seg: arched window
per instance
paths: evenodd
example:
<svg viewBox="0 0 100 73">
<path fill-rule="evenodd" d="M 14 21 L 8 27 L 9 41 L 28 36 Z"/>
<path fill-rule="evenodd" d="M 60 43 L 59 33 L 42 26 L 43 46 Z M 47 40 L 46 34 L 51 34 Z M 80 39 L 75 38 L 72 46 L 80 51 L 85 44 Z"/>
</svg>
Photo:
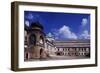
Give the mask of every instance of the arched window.
<svg viewBox="0 0 100 73">
<path fill-rule="evenodd" d="M 39 43 L 42 44 L 43 44 L 43 37 L 41 35 L 40 38 Z"/>
<path fill-rule="evenodd" d="M 31 34 L 29 38 L 30 42 L 30 45 L 35 45 L 36 43 L 36 36 L 33 34 Z"/>
</svg>

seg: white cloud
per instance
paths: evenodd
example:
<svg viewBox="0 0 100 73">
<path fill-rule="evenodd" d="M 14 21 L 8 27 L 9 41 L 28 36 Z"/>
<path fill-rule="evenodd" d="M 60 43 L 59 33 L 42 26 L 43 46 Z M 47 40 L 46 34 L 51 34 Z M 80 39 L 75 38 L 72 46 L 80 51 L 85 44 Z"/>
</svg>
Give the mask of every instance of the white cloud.
<svg viewBox="0 0 100 73">
<path fill-rule="evenodd" d="M 83 25 L 81 26 L 86 26 L 88 23 L 88 19 L 87 18 L 83 18 L 81 24 Z"/>
<path fill-rule="evenodd" d="M 70 28 L 67 26 L 66 25 L 62 26 L 59 30 L 59 32 L 63 38 L 73 39 L 77 39 L 77 37 L 75 33 L 71 32 Z"/>
<path fill-rule="evenodd" d="M 81 26 L 81 29 L 79 37 L 78 35 L 79 39 L 90 39 L 90 32 L 87 30 L 90 30 L 86 27 L 88 27 L 89 19 L 87 18 L 83 18 L 81 24 L 82 28 Z"/>
<path fill-rule="evenodd" d="M 61 28 L 57 29 L 55 29 L 52 33 L 52 34 L 55 38 L 55 39 L 59 40 L 60 39 L 90 39 L 90 34 L 88 30 L 83 30 L 78 36 L 76 33 L 72 32 L 70 27 L 65 25 L 64 24 Z M 50 35 L 51 35 L 51 34 L 50 33 Z"/>
<path fill-rule="evenodd" d="M 86 30 L 84 30 L 82 34 L 80 36 L 81 39 L 90 39 L 90 35 L 88 31 Z"/>
<path fill-rule="evenodd" d="M 49 41 L 54 41 L 54 36 L 50 31 L 46 36 Z"/>
<path fill-rule="evenodd" d="M 53 37 L 53 35 L 50 31 L 47 35 L 47 37 Z"/>
<path fill-rule="evenodd" d="M 32 13 L 30 13 L 25 17 L 30 20 L 36 21 L 41 18 L 40 17 L 40 16 L 35 14 L 34 16 Z"/>
<path fill-rule="evenodd" d="M 59 31 L 54 32 L 55 38 L 60 39 L 60 38 L 65 39 L 77 39 L 78 38 L 76 34 L 69 29 L 71 28 L 65 25 L 64 25 L 59 29 L 57 30 Z"/>
<path fill-rule="evenodd" d="M 29 19 L 33 19 L 34 16 L 30 13 L 31 14 L 28 14 L 27 18 Z"/>
<path fill-rule="evenodd" d="M 29 21 L 25 21 L 25 25 L 29 27 Z"/>
</svg>

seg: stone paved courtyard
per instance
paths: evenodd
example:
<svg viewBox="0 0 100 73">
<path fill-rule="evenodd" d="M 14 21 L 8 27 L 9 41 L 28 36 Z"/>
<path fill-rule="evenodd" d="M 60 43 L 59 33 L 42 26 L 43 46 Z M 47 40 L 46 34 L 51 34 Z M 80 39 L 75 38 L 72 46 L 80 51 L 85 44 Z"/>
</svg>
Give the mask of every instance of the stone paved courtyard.
<svg viewBox="0 0 100 73">
<path fill-rule="evenodd" d="M 38 59 L 29 59 L 24 61 L 42 61 L 55 60 L 65 60 L 78 59 L 87 59 L 89 57 L 77 56 L 51 56 L 51 57 L 43 59 L 44 58 Z"/>
</svg>

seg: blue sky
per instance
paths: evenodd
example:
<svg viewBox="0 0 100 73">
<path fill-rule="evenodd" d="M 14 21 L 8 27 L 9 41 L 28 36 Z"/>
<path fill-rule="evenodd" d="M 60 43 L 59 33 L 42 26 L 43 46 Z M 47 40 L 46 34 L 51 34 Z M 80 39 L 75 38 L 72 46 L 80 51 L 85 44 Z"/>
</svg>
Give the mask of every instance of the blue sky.
<svg viewBox="0 0 100 73">
<path fill-rule="evenodd" d="M 55 38 L 55 39 L 59 39 L 63 40 L 68 39 L 90 39 L 90 14 L 81 14 L 77 13 L 79 14 L 73 13 L 66 13 L 50 12 L 44 12 L 28 11 L 24 11 L 24 21 L 27 26 L 28 26 L 33 22 L 39 21 L 43 26 L 44 28 L 44 32 L 45 32 L 47 36 L 51 36 Z"/>
</svg>

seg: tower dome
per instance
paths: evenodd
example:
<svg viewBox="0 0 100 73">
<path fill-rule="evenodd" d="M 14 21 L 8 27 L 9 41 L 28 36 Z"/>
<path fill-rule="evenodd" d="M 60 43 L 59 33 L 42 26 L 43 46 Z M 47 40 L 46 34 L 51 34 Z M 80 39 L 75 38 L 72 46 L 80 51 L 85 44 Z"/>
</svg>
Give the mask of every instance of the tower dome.
<svg viewBox="0 0 100 73">
<path fill-rule="evenodd" d="M 43 26 L 38 22 L 32 22 L 30 26 L 32 29 L 39 29 L 43 30 Z"/>
</svg>

